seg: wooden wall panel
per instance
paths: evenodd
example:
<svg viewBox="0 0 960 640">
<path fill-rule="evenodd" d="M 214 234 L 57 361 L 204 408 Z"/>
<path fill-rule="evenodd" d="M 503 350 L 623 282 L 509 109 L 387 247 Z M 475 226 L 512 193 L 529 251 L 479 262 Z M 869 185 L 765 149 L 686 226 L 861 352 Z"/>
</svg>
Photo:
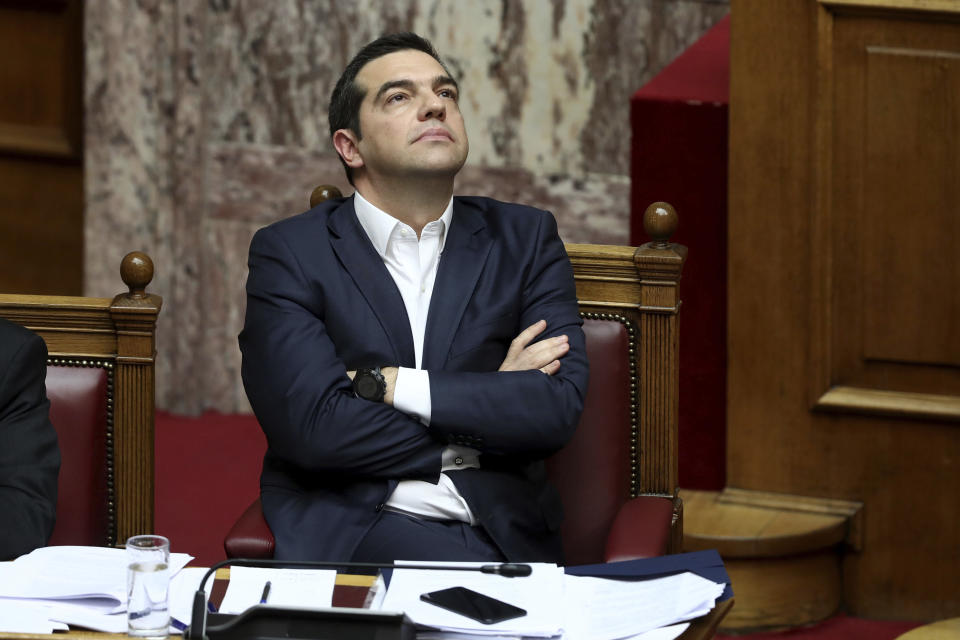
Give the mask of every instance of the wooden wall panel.
<svg viewBox="0 0 960 640">
<path fill-rule="evenodd" d="M 960 408 L 960 296 L 950 294 L 960 290 L 960 215 L 960 24 L 950 21 L 901 20 L 851 13 L 821 17 L 833 22 L 821 67 L 832 70 L 833 79 L 822 97 L 831 122 L 821 123 L 835 133 L 827 145 L 834 173 L 820 182 L 833 187 L 824 197 L 823 226 L 832 237 L 832 255 L 818 257 L 830 263 L 819 270 L 829 274 L 827 303 L 817 311 L 833 318 L 830 352 L 822 355 L 832 364 L 821 394 L 838 385 L 874 390 L 940 394 L 943 402 Z M 868 401 L 859 409 L 869 410 Z"/>
<path fill-rule="evenodd" d="M 83 231 L 82 109 L 82 8 L 80 0 L 38 0 L 34 2 L 0 0 L 0 119 L 0 292 L 80 295 L 82 287 Z"/>
<path fill-rule="evenodd" d="M 864 353 L 865 360 L 960 366 L 960 296 L 941 294 L 960 291 L 960 262 L 957 258 L 960 241 L 960 159 L 960 53 L 927 48 L 872 46 L 866 49 L 865 142 L 860 160 L 866 168 L 863 203 L 864 243 L 861 272 L 876 274 L 866 283 Z M 924 172 L 910 170 L 916 158 L 923 158 Z M 921 314 L 925 322 L 914 321 Z"/>
<path fill-rule="evenodd" d="M 960 375 L 958 327 L 960 189 L 960 80 L 960 3 L 935 0 L 733 0 L 732 9 L 730 139 L 728 394 L 728 482 L 731 487 L 863 501 L 863 549 L 844 555 L 845 599 L 853 614 L 879 618 L 930 619 L 960 615 L 960 493 Z"/>
<path fill-rule="evenodd" d="M 849 409 L 875 414 L 871 392 L 882 391 L 895 404 L 897 391 L 933 395 L 943 408 L 933 412 L 941 418 L 960 419 L 960 301 L 952 292 L 960 291 L 960 216 L 960 23 L 953 20 L 864 12 L 849 9 L 822 12 L 818 18 L 830 28 L 821 29 L 822 115 L 819 126 L 834 133 L 825 142 L 825 160 L 819 167 L 821 185 L 831 185 L 821 196 L 820 227 L 830 235 L 817 240 L 831 251 L 814 254 L 826 293 L 824 304 L 812 309 L 831 330 L 820 358 L 829 363 L 826 377 L 820 382 L 819 397 L 836 398 L 837 388 L 860 396 Z M 900 412 L 912 413 L 909 396 L 901 397 Z M 825 402 L 823 408 L 843 409 Z"/>
</svg>

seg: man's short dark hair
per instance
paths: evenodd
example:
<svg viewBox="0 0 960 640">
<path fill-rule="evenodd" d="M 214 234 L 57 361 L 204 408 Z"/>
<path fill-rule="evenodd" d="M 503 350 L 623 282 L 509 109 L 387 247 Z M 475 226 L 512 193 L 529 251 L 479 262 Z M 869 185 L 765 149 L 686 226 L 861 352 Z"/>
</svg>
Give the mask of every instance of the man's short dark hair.
<svg viewBox="0 0 960 640">
<path fill-rule="evenodd" d="M 412 32 L 399 32 L 385 35 L 365 45 L 348 64 L 339 78 L 331 95 L 328 112 L 329 124 L 331 138 L 338 129 L 348 129 L 354 132 L 358 140 L 362 137 L 359 114 L 362 102 L 365 96 L 365 90 L 356 84 L 355 79 L 362 67 L 372 60 L 397 51 L 408 50 L 421 51 L 431 56 L 441 65 L 448 76 L 451 74 L 429 41 Z M 353 184 L 352 170 L 341 158 L 348 180 Z"/>
</svg>

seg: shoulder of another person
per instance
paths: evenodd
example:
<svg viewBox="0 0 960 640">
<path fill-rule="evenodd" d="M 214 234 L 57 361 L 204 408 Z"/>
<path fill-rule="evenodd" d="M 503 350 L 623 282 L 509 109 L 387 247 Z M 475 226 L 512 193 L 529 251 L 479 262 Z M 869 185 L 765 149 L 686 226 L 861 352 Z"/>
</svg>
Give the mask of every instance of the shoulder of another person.
<svg viewBox="0 0 960 640">
<path fill-rule="evenodd" d="M 46 363 L 46 357 L 47 351 L 45 343 L 41 337 L 33 332 L 17 324 L 0 318 L 0 382 L 4 379 L 6 373 L 11 372 L 11 366 L 19 371 L 25 366 L 32 368 Z"/>
<path fill-rule="evenodd" d="M 42 338 L 33 332 L 13 322 L 0 318 L 0 343 L 5 347 L 10 347 L 11 352 L 17 350 L 23 345 L 35 340 L 42 341 Z"/>
</svg>

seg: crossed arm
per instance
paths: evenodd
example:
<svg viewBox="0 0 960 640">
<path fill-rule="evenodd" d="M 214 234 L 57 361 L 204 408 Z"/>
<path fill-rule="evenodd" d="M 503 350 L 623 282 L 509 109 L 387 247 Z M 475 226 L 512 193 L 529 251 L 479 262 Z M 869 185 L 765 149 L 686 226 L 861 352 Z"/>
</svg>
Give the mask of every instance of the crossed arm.
<svg viewBox="0 0 960 640">
<path fill-rule="evenodd" d="M 505 358 L 498 371 L 519 371 L 538 370 L 547 375 L 552 375 L 558 371 L 561 365 L 560 359 L 569 352 L 569 339 L 567 335 L 554 336 L 532 344 L 530 343 L 547 328 L 546 320 L 539 320 L 519 334 L 512 342 Z M 399 367 L 386 367 L 381 369 L 386 383 L 384 402 L 392 407 Z M 356 373 L 356 370 L 349 370 L 347 374 L 352 381 Z"/>
<path fill-rule="evenodd" d="M 517 313 L 519 322 L 532 324 L 513 339 L 497 371 L 479 369 L 462 362 L 448 370 L 429 370 L 433 416 L 429 428 L 392 406 L 397 369 L 388 367 L 388 402 L 374 403 L 354 397 L 347 365 L 356 359 L 369 361 L 372 348 L 386 361 L 392 351 L 379 335 L 372 341 L 342 304 L 365 316 L 365 306 L 350 307 L 350 278 L 334 260 L 312 265 L 308 276 L 301 265 L 304 255 L 290 248 L 295 238 L 283 236 L 270 228 L 257 233 L 251 245 L 246 324 L 240 337 L 245 391 L 268 439 L 271 454 L 302 470 L 363 478 L 397 478 L 434 479 L 439 475 L 443 447 L 464 432 L 478 437 L 476 448 L 489 453 L 537 455 L 562 447 L 572 434 L 578 420 L 586 385 L 586 358 L 569 264 L 553 225 L 546 263 L 524 275 L 533 283 L 523 297 L 526 303 Z M 327 300 L 338 305 L 336 310 L 324 308 Z M 324 288 L 327 294 L 318 296 L 317 288 Z"/>
</svg>

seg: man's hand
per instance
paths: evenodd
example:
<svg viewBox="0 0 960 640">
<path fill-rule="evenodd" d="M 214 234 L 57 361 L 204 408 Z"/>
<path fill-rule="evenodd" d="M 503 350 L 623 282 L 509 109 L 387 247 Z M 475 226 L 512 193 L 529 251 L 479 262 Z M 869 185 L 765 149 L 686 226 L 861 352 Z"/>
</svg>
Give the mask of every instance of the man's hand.
<svg viewBox="0 0 960 640">
<path fill-rule="evenodd" d="M 569 350 L 568 338 L 565 334 L 540 341 L 531 345 L 531 341 L 544 331 L 547 325 L 545 320 L 540 320 L 524 330 L 512 341 L 505 359 L 499 368 L 499 371 L 519 371 L 537 369 L 548 375 L 552 375 L 557 372 L 560 367 L 560 360 Z"/>
<path fill-rule="evenodd" d="M 381 367 L 381 372 L 384 377 L 386 385 L 386 389 L 383 401 L 384 403 L 393 406 L 394 394 L 398 373 L 398 367 Z M 347 374 L 350 379 L 353 380 L 356 374 L 356 370 L 348 370 Z"/>
</svg>

